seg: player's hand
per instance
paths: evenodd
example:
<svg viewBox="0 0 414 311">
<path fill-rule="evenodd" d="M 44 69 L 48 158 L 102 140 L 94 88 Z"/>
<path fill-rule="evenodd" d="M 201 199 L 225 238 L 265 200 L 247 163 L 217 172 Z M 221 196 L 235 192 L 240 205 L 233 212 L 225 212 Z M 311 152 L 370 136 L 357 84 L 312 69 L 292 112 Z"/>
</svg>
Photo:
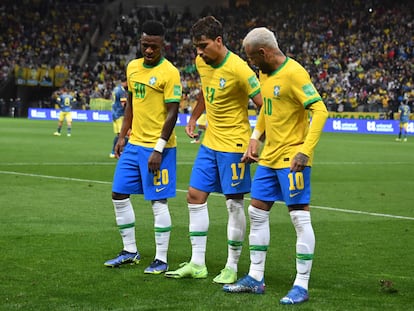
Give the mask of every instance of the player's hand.
<svg viewBox="0 0 414 311">
<path fill-rule="evenodd" d="M 197 121 L 190 119 L 187 124 L 185 128 L 185 131 L 187 135 L 191 138 L 195 138 L 199 135 L 196 133 L 194 133 L 194 132 L 196 128 L 196 122 Z"/>
<path fill-rule="evenodd" d="M 304 154 L 299 152 L 300 153 L 297 153 L 293 159 L 292 158 L 290 169 L 291 172 L 296 172 L 303 171 L 308 162 L 309 158 L 308 156 Z"/>
<path fill-rule="evenodd" d="M 114 148 L 114 153 L 116 158 L 119 159 L 124 149 L 125 145 L 125 138 L 123 138 L 119 137 L 117 142 Z"/>
<path fill-rule="evenodd" d="M 241 159 L 241 162 L 247 163 L 251 163 L 258 162 L 259 158 L 259 155 L 260 143 L 258 140 L 254 139 L 250 139 L 250 141 L 247 150 Z"/>
<path fill-rule="evenodd" d="M 162 159 L 162 155 L 160 152 L 154 151 L 153 151 L 148 160 L 148 169 L 150 173 L 155 174 L 160 170 L 160 167 Z"/>
</svg>

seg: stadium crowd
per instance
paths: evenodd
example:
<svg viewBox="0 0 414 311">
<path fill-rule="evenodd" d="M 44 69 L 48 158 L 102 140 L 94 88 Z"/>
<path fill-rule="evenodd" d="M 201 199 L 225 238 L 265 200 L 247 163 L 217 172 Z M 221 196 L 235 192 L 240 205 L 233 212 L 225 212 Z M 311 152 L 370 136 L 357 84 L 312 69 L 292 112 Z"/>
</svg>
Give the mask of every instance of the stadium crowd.
<svg viewBox="0 0 414 311">
<path fill-rule="evenodd" d="M 149 6 L 126 8 L 121 5 L 110 13 L 116 15 L 113 24 L 99 26 L 100 17 L 96 8 L 104 3 L 100 0 L 79 1 L 69 6 L 66 1 L 30 0 L 4 0 L 0 7 L 0 84 L 12 74 L 15 66 L 28 65 L 38 67 L 59 65 L 67 68 L 69 75 L 65 86 L 75 91 L 78 97 L 87 105 L 89 98 L 98 97 L 108 98 L 118 78 L 124 74 L 127 62 L 138 55 L 138 36 L 142 23 L 149 18 L 162 21 L 167 29 L 166 57 L 179 67 L 182 73 L 183 93 L 182 112 L 190 111 L 196 96 L 199 82 L 193 62 L 195 52 L 189 37 L 190 27 L 199 16 L 212 14 L 224 23 L 226 41 L 231 50 L 242 55 L 241 40 L 251 27 L 265 26 L 275 31 L 281 47 L 290 56 L 300 61 L 310 73 L 315 85 L 323 96 L 329 111 L 383 112 L 385 117 L 398 110 L 398 103 L 404 100 L 413 108 L 414 96 L 413 76 L 414 68 L 413 58 L 414 18 L 410 1 L 373 0 L 369 1 L 354 0 L 350 1 L 326 0 L 288 2 L 284 1 L 244 1 L 242 6 L 220 7 L 206 7 L 196 14 L 188 8 L 173 10 L 167 7 Z M 89 59 L 85 64 L 79 65 L 80 54 L 90 42 L 91 33 L 97 27 L 102 27 L 102 32 L 107 34 L 101 45 L 92 47 Z"/>
</svg>

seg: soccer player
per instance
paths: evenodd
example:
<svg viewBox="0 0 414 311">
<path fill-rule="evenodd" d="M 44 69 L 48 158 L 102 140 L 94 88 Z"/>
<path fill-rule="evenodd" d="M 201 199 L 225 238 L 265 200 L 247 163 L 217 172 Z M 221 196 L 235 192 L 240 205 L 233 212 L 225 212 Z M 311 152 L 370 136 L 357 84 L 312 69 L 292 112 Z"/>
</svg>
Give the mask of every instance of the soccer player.
<svg viewBox="0 0 414 311">
<path fill-rule="evenodd" d="M 189 232 L 192 248 L 192 256 L 190 262 L 182 264 L 180 268 L 174 271 L 168 271 L 165 276 L 173 278 L 206 278 L 208 274 L 205 258 L 209 220 L 207 198 L 211 192 L 224 193 L 228 215 L 227 233 L 228 255 L 226 265 L 213 281 L 217 283 L 234 283 L 237 279 L 237 268 L 246 229 L 246 220 L 244 208 L 244 194 L 250 192 L 251 181 L 250 164 L 242 163 L 241 159 L 247 147 L 251 133 L 251 128 L 248 118 L 248 106 L 250 97 L 258 107 L 262 105 L 259 82 L 255 74 L 246 62 L 227 48 L 223 40 L 223 26 L 214 16 L 207 16 L 197 21 L 192 27 L 191 34 L 197 53 L 195 61 L 197 69 L 201 79 L 202 95 L 196 105 L 185 129 L 188 136 L 194 139 L 196 127 L 196 122 L 205 110 L 207 121 L 207 126 L 204 137 L 193 166 L 187 196 L 189 215 Z"/>
<path fill-rule="evenodd" d="M 279 48 L 275 35 L 268 28 L 260 27 L 250 31 L 243 40 L 243 46 L 250 63 L 260 68 L 260 76 L 263 104 L 246 153 L 243 159 L 246 163 L 259 161 L 252 184 L 250 205 L 248 209 L 250 224 L 249 242 L 250 246 L 250 269 L 248 274 L 233 284 L 223 285 L 223 291 L 232 293 L 247 292 L 261 294 L 265 291 L 264 275 L 266 255 L 270 240 L 269 213 L 275 201 L 284 201 L 288 208 L 291 220 L 296 231 L 296 277 L 291 290 L 280 300 L 280 304 L 297 304 L 308 300 L 308 285 L 314 253 L 315 238 L 312 226 L 309 206 L 311 191 L 311 168 L 314 150 L 318 142 L 328 115 L 327 110 L 307 71 L 296 60 L 285 56 Z M 265 134 L 265 142 L 259 158 L 260 145 L 259 140 Z M 309 112 L 311 116 L 310 125 L 308 117 Z"/>
<path fill-rule="evenodd" d="M 115 146 L 118 140 L 119 134 L 120 133 L 124 117 L 125 104 L 127 100 L 126 80 L 125 78 L 118 81 L 115 87 L 112 92 L 112 100 L 113 98 L 112 111 L 113 129 L 115 136 L 113 142 L 112 150 L 109 156 L 111 158 L 115 158 Z"/>
<path fill-rule="evenodd" d="M 143 194 L 145 200 L 151 200 L 154 218 L 154 228 L 156 251 L 153 262 L 145 269 L 143 273 L 158 274 L 168 271 L 167 257 L 171 228 L 171 219 L 167 199 L 176 196 L 176 136 L 174 130 L 177 118 L 182 91 L 179 70 L 164 57 L 164 26 L 158 21 L 148 20 L 143 24 L 140 42 L 141 51 L 144 57 L 132 60 L 127 67 L 127 77 L 128 97 L 125 109 L 124 119 L 118 141 L 115 147 L 115 156 L 119 159 L 114 173 L 112 189 L 112 199 L 117 223 L 123 242 L 123 249 L 118 256 L 103 263 L 109 267 L 118 267 L 123 264 L 137 264 L 140 260 L 140 255 L 137 248 L 135 233 L 135 214 L 130 198 L 130 194 Z M 125 137 L 131 127 L 129 141 L 125 144 Z"/>
<path fill-rule="evenodd" d="M 59 117 L 58 122 L 58 126 L 57 131 L 53 133 L 56 136 L 61 136 L 61 132 L 64 119 L 65 121 L 66 119 L 67 131 L 67 136 L 70 137 L 71 135 L 72 121 L 72 117 L 71 113 L 72 107 L 76 102 L 76 100 L 72 94 L 65 88 L 63 88 L 61 94 L 57 96 L 56 101 L 56 102 L 60 109 Z"/>
<path fill-rule="evenodd" d="M 407 132 L 408 124 L 410 117 L 410 112 L 411 114 L 410 108 L 406 102 L 402 101 L 400 105 L 398 110 L 399 114 L 399 133 L 397 139 L 396 137 L 396 141 L 401 141 L 402 136 L 405 143 L 407 140 Z"/>
</svg>

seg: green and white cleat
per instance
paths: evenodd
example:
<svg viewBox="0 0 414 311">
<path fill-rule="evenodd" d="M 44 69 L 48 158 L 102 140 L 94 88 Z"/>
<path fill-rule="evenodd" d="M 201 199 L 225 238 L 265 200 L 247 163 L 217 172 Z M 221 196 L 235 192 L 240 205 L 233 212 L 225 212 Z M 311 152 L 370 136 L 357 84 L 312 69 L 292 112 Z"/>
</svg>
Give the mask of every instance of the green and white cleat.
<svg viewBox="0 0 414 311">
<path fill-rule="evenodd" d="M 213 280 L 213 282 L 221 284 L 231 284 L 237 281 L 237 274 L 235 270 L 229 267 L 224 267 L 226 268 L 222 269 L 220 274 L 216 276 Z"/>
<path fill-rule="evenodd" d="M 167 271 L 165 274 L 166 277 L 179 279 L 182 278 L 192 278 L 196 279 L 207 278 L 208 274 L 207 268 L 204 264 L 202 266 L 191 263 L 183 262 L 185 263 L 180 264 L 180 268 L 174 271 Z"/>
</svg>

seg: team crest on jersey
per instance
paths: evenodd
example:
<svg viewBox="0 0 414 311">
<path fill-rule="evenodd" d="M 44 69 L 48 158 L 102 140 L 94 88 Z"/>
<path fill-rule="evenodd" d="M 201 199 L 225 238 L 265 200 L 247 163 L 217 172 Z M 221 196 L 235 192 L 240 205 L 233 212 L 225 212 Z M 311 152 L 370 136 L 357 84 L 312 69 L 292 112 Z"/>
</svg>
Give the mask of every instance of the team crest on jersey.
<svg viewBox="0 0 414 311">
<path fill-rule="evenodd" d="M 154 77 L 151 77 L 149 81 L 149 85 L 153 86 L 153 84 L 154 86 L 157 80 L 157 78 L 153 76 Z"/>
<path fill-rule="evenodd" d="M 221 89 L 223 89 L 225 87 L 226 81 L 224 78 L 220 78 L 219 84 Z"/>
<path fill-rule="evenodd" d="M 277 97 L 279 96 L 280 92 L 280 86 L 274 86 L 273 93 L 274 96 Z"/>
</svg>

